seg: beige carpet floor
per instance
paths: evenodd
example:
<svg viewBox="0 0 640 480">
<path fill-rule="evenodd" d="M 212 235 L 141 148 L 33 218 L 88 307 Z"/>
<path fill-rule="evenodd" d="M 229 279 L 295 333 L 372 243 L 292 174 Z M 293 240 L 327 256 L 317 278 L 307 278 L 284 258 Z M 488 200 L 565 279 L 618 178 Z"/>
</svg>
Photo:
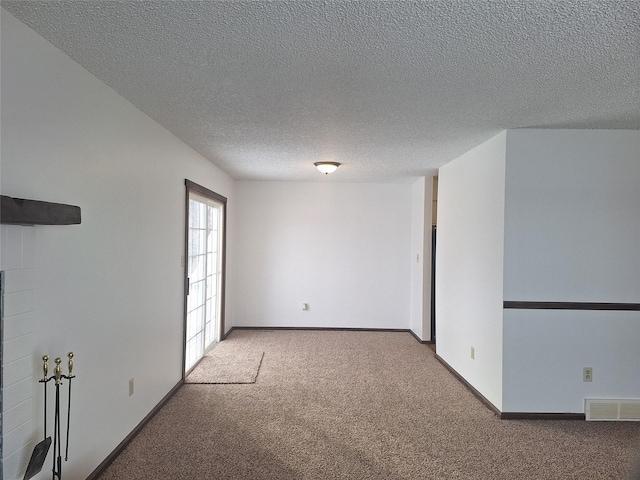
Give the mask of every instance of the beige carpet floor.
<svg viewBox="0 0 640 480">
<path fill-rule="evenodd" d="M 234 331 L 224 343 L 240 352 L 255 350 L 265 351 L 257 383 L 244 385 L 184 385 L 101 476 L 102 480 L 128 479 L 385 479 L 629 479 L 640 452 L 640 424 L 627 422 L 500 420 L 468 391 L 435 359 L 434 352 L 407 333 L 314 331 L 239 331 Z"/>
</svg>

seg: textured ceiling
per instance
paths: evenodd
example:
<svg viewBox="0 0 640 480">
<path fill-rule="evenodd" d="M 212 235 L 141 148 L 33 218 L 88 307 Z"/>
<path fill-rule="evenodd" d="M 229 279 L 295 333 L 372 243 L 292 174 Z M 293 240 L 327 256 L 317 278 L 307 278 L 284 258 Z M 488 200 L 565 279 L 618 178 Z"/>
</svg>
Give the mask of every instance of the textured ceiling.
<svg viewBox="0 0 640 480">
<path fill-rule="evenodd" d="M 640 0 L 578 0 L 306 1 L 112 1 L 2 0 L 1 5 L 200 153 L 237 179 L 373 182 L 407 182 L 436 169 L 501 130 L 518 127 L 640 129 Z M 328 159 L 345 164 L 337 172 L 326 178 L 314 169 L 313 162 Z"/>
</svg>

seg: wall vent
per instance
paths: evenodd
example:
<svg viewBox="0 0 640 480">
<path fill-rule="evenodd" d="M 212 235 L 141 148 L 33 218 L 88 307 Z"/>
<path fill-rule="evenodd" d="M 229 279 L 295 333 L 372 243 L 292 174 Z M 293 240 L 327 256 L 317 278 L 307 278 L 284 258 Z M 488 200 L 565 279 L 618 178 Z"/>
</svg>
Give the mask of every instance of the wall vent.
<svg viewBox="0 0 640 480">
<path fill-rule="evenodd" d="M 585 399 L 585 416 L 587 421 L 640 421 L 640 399 Z"/>
</svg>

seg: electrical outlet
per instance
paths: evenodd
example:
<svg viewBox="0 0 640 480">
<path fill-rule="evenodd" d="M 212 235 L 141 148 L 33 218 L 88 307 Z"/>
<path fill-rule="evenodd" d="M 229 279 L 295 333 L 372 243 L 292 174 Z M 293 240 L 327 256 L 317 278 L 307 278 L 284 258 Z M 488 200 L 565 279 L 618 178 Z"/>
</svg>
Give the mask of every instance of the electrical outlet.
<svg viewBox="0 0 640 480">
<path fill-rule="evenodd" d="M 129 396 L 132 396 L 134 393 L 134 378 L 131 378 L 129 381 Z"/>
<path fill-rule="evenodd" d="M 471 359 L 475 359 L 475 348 L 472 346 L 470 350 L 470 355 Z"/>
<path fill-rule="evenodd" d="M 583 382 L 592 382 L 593 375 L 593 371 L 592 367 L 583 367 Z"/>
</svg>

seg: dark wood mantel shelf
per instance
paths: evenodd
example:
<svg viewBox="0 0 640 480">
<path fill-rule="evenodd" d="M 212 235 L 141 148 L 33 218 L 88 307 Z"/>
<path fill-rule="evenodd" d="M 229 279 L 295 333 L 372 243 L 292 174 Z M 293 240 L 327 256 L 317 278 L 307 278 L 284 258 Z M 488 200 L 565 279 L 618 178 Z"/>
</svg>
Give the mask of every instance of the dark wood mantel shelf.
<svg viewBox="0 0 640 480">
<path fill-rule="evenodd" d="M 81 223 L 81 209 L 77 206 L 40 201 L 23 199 L 0 195 L 0 223 L 4 224 L 27 225 L 69 225 Z"/>
</svg>

